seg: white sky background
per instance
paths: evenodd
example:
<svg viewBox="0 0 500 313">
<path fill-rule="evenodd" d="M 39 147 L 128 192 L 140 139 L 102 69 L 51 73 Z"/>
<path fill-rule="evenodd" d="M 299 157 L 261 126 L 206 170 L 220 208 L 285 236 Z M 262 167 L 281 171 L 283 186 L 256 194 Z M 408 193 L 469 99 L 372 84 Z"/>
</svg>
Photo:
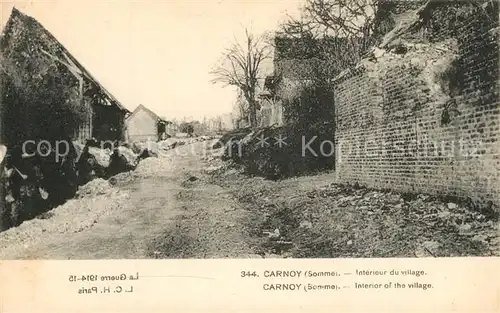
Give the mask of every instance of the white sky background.
<svg viewBox="0 0 500 313">
<path fill-rule="evenodd" d="M 143 104 L 167 119 L 190 117 L 197 119 L 231 112 L 236 96 L 234 89 L 211 84 L 209 72 L 221 57 L 221 52 L 232 43 L 235 37 L 244 40 L 244 28 L 248 27 L 255 33 L 275 30 L 279 21 L 286 18 L 286 13 L 296 15 L 301 0 L 221 0 L 153 1 L 149 0 L 133 1 L 60 0 L 16 1 L 1 0 L 1 28 L 3 29 L 13 6 L 36 19 L 46 28 L 125 106 L 131 111 L 139 104 Z"/>
</svg>

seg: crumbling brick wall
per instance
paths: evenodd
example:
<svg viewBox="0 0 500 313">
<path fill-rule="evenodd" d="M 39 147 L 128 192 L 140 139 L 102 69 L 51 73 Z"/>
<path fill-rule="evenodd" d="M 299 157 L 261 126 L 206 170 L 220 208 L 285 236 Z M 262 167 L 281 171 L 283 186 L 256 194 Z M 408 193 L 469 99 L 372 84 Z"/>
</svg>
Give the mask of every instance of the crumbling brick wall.
<svg viewBox="0 0 500 313">
<path fill-rule="evenodd" d="M 336 122 L 336 176 L 338 183 L 357 183 L 370 187 L 408 192 L 417 192 L 464 197 L 500 203 L 500 108 L 498 97 L 498 4 L 491 2 L 485 4 L 464 2 L 454 4 L 447 3 L 435 4 L 427 11 L 423 25 L 417 32 L 423 36 L 417 41 L 414 33 L 409 35 L 412 39 L 409 50 L 399 55 L 383 55 L 376 60 L 362 62 L 355 68 L 338 77 L 335 88 Z"/>
</svg>

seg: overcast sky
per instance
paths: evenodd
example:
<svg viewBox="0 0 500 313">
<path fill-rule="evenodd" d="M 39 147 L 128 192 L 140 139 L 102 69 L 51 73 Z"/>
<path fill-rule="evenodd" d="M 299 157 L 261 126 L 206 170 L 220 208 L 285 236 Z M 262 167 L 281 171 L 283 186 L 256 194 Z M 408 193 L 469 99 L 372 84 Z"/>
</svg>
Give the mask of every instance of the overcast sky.
<svg viewBox="0 0 500 313">
<path fill-rule="evenodd" d="M 256 33 L 276 29 L 278 22 L 286 17 L 286 13 L 295 15 L 300 4 L 300 0 L 249 0 L 243 1 L 227 0 L 167 1 L 57 0 L 51 1 L 1 1 L 1 28 L 5 25 L 13 6 L 36 19 L 50 31 L 102 84 L 130 110 L 142 103 L 167 119 L 187 117 L 200 118 L 230 112 L 235 98 L 234 89 L 211 84 L 209 71 L 220 58 L 221 51 L 236 37 L 243 40 L 244 27 L 249 27 Z"/>
</svg>

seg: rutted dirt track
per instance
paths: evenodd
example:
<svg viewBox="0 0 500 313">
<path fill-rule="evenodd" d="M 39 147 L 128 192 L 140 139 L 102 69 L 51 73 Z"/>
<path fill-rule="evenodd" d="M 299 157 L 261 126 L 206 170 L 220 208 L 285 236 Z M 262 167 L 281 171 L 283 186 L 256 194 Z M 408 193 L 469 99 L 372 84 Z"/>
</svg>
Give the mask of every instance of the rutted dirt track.
<svg viewBox="0 0 500 313">
<path fill-rule="evenodd" d="M 96 218 L 86 211 L 77 212 L 73 215 L 68 215 L 63 218 L 49 217 L 48 219 L 29 221 L 17 229 L 10 230 L 0 235 L 0 259 L 56 259 L 185 258 L 259 257 L 252 253 L 245 236 L 238 225 L 244 224 L 245 213 L 225 190 L 220 187 L 207 183 L 208 177 L 203 168 L 207 164 L 202 160 L 204 148 L 209 143 L 198 143 L 175 149 L 157 159 L 153 158 L 144 160 L 134 173 L 120 175 L 116 180 L 113 193 L 122 195 L 114 205 L 115 208 Z M 86 221 L 88 217 L 93 219 L 83 230 L 48 226 L 55 224 L 68 224 L 68 219 Z M 25 235 L 34 229 L 45 228 L 30 237 Z M 90 205 L 89 211 L 98 208 Z"/>
<path fill-rule="evenodd" d="M 499 256 L 500 252 L 498 213 L 470 208 L 468 204 L 448 199 L 440 199 L 427 195 L 408 195 L 333 184 L 333 172 L 275 181 L 243 175 L 240 170 L 210 155 L 211 142 L 200 142 L 170 150 L 158 158 L 149 158 L 142 161 L 134 172 L 120 174 L 109 181 L 96 180 L 81 188 L 78 197 L 42 216 L 0 234 L 0 259 L 102 259 L 181 258 L 245 258 L 400 257 Z"/>
</svg>

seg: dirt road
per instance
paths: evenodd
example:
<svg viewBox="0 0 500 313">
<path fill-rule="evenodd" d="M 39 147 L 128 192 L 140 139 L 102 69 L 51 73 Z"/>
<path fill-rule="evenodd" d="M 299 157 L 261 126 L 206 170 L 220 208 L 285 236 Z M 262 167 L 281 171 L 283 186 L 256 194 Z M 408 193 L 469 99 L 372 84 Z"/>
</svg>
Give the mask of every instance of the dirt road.
<svg viewBox="0 0 500 313">
<path fill-rule="evenodd" d="M 144 159 L 134 172 L 119 175 L 110 181 L 96 180 L 83 187 L 78 198 L 74 199 L 42 216 L 0 234 L 0 259 L 102 259 L 181 258 L 289 258 L 360 257 L 413 257 L 500 256 L 498 216 L 472 209 L 467 204 L 421 194 L 411 195 L 334 185 L 332 172 L 275 181 L 247 176 L 207 153 L 210 142 L 202 142 L 173 149 L 160 157 Z"/>
<path fill-rule="evenodd" d="M 125 195 L 117 200 L 106 214 L 92 214 L 92 210 L 102 210 L 98 201 L 92 200 L 95 206 L 91 205 L 88 211 L 80 211 L 60 217 L 51 217 L 47 219 L 30 221 L 20 227 L 0 234 L 0 259 L 86 259 L 196 258 L 261 257 L 253 253 L 246 236 L 238 225 L 245 223 L 246 214 L 232 198 L 230 194 L 221 187 L 208 183 L 208 177 L 204 170 L 208 165 L 203 159 L 205 148 L 210 143 L 197 143 L 172 150 L 158 158 L 145 159 L 135 172 L 118 176 L 114 193 Z M 83 229 L 70 229 L 73 227 L 48 227 L 44 225 L 62 224 L 69 223 L 68 219 L 75 221 L 84 221 L 94 219 Z M 26 234 L 42 227 L 41 232 L 28 236 Z"/>
</svg>

